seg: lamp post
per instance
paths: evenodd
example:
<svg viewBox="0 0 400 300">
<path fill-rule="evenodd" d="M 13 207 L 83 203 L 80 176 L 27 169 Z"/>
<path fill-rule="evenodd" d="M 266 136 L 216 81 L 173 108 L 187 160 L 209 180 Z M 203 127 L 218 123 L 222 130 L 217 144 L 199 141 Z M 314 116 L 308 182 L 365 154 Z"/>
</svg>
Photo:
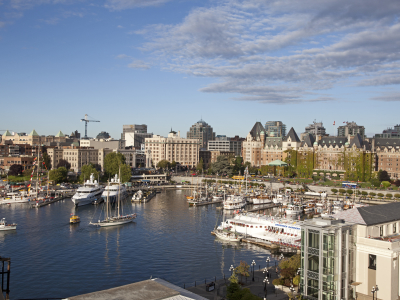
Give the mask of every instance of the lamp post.
<svg viewBox="0 0 400 300">
<path fill-rule="evenodd" d="M 229 269 L 230 273 L 231 271 L 231 276 L 232 276 L 234 268 L 232 264 Z"/>
<path fill-rule="evenodd" d="M 266 278 L 265 277 L 263 281 L 264 283 L 264 291 L 265 295 L 264 296 L 264 300 L 268 299 L 267 298 L 267 284 L 269 284 L 269 280 Z"/>
<path fill-rule="evenodd" d="M 375 296 L 375 292 L 377 292 L 375 288 L 376 287 L 372 287 L 371 293 L 373 294 L 373 300 L 375 299 L 374 296 Z"/>
<path fill-rule="evenodd" d="M 264 278 L 268 278 L 269 276 L 269 272 L 267 268 L 265 268 L 263 272 L 264 276 Z"/>
<path fill-rule="evenodd" d="M 293 284 L 291 284 L 290 288 L 289 288 L 292 294 L 293 297 L 294 295 L 295 287 L 294 289 Z"/>
<path fill-rule="evenodd" d="M 378 296 L 377 292 L 379 291 L 378 285 L 375 286 L 376 295 L 376 299 L 378 300 Z"/>
<path fill-rule="evenodd" d="M 270 257 L 267 257 L 266 261 L 267 265 L 267 269 L 269 267 L 270 259 Z"/>
<path fill-rule="evenodd" d="M 252 281 L 254 282 L 255 281 L 254 278 L 254 272 L 255 266 L 256 264 L 254 260 L 253 260 L 251 264 L 253 274 Z"/>
</svg>

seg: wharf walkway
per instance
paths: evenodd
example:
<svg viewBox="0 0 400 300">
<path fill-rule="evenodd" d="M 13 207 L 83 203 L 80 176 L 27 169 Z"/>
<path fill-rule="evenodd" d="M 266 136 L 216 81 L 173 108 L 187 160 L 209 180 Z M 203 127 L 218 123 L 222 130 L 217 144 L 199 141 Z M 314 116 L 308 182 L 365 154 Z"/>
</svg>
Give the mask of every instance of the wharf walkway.
<svg viewBox="0 0 400 300">
<path fill-rule="evenodd" d="M 228 275 L 220 279 L 211 279 L 215 284 L 215 289 L 209 292 L 207 290 L 207 285 L 212 281 L 203 281 L 199 282 L 195 282 L 195 286 L 190 287 L 186 288 L 187 290 L 210 300 L 217 300 L 226 299 L 227 290 L 227 286 L 230 284 L 228 279 L 230 275 Z M 249 271 L 250 277 L 242 277 L 242 287 L 249 289 L 251 293 L 261 298 L 265 299 L 264 285 L 263 281 L 265 277 L 264 276 L 263 269 L 254 271 L 254 283 L 252 280 L 253 273 Z M 288 300 L 290 291 L 289 288 L 277 288 L 272 284 L 272 280 L 278 277 L 274 265 L 269 268 L 270 279 L 268 277 L 269 283 L 267 287 L 266 299 L 284 300 Z M 238 276 L 239 280 L 240 282 L 240 276 Z"/>
<path fill-rule="evenodd" d="M 74 194 L 69 194 L 69 193 L 67 194 L 63 194 L 62 196 L 54 197 L 54 199 L 38 200 L 32 200 L 31 207 L 39 208 L 56 202 L 63 200 L 67 198 L 69 198 Z"/>
</svg>

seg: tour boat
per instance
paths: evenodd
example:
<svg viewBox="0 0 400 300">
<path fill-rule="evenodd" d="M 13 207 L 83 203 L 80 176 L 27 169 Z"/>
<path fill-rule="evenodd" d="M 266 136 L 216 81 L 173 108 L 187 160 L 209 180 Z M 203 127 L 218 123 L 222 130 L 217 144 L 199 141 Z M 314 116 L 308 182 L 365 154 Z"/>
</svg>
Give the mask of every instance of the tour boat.
<svg viewBox="0 0 400 300">
<path fill-rule="evenodd" d="M 132 202 L 136 201 L 140 201 L 143 197 L 143 191 L 141 190 L 139 190 L 135 193 L 134 193 L 131 200 Z"/>
<path fill-rule="evenodd" d="M 233 232 L 229 230 L 223 229 L 215 229 L 213 232 L 217 238 L 218 238 L 225 241 L 234 242 L 239 242 L 242 240 L 243 236 L 243 235 Z"/>
<path fill-rule="evenodd" d="M 80 222 L 80 217 L 76 215 L 72 214 L 70 218 L 70 224 L 75 224 Z"/>
<path fill-rule="evenodd" d="M 0 220 L 0 231 L 12 230 L 16 230 L 17 224 L 8 224 L 5 219 L 6 218 L 4 218 Z"/>
<path fill-rule="evenodd" d="M 8 204 L 23 203 L 27 203 L 31 200 L 30 199 L 26 193 L 12 192 L 14 193 L 9 193 L 4 197 L 0 198 L 0 204 Z"/>
<path fill-rule="evenodd" d="M 243 208 L 246 204 L 246 203 L 243 197 L 242 196 L 234 195 L 229 195 L 225 201 L 224 199 L 223 206 L 225 210 L 235 210 Z"/>
<path fill-rule="evenodd" d="M 301 214 L 303 210 L 302 207 L 302 206 L 291 203 L 289 204 L 288 204 L 285 210 L 286 215 L 297 215 Z"/>
<path fill-rule="evenodd" d="M 94 177 L 93 173 L 92 173 L 89 180 L 88 180 L 84 183 L 83 187 L 78 188 L 78 189 L 71 199 L 75 206 L 81 206 L 91 204 L 96 201 L 99 201 L 101 197 L 103 190 L 100 186 L 96 179 L 94 181 Z"/>
</svg>

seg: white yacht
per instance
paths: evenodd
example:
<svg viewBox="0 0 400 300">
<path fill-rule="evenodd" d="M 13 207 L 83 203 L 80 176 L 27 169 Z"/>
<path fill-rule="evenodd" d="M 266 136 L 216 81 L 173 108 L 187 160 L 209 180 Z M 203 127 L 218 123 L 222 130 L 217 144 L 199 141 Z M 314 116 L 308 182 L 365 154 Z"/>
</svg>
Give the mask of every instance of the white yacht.
<svg viewBox="0 0 400 300">
<path fill-rule="evenodd" d="M 106 186 L 101 197 L 105 200 L 106 200 L 108 194 L 109 199 L 109 203 L 114 203 L 118 200 L 118 195 L 120 195 L 120 199 L 123 200 L 127 197 L 127 193 L 125 185 L 120 182 L 120 178 L 118 178 L 118 174 L 116 174 L 114 178 L 111 178 L 111 180 L 108 186 Z"/>
<path fill-rule="evenodd" d="M 94 178 L 93 172 L 90 176 L 90 179 L 85 182 L 83 186 L 79 188 L 71 199 L 75 205 L 76 206 L 81 206 L 85 205 L 92 204 L 92 202 L 99 201 L 101 197 L 103 190 L 100 186 L 96 179 L 95 181 Z"/>
<path fill-rule="evenodd" d="M 0 219 L 0 231 L 12 230 L 16 230 L 17 224 L 8 224 L 5 219 L 4 217 L 1 221 Z"/>
<path fill-rule="evenodd" d="M 291 199 L 290 194 L 285 195 L 281 194 L 277 194 L 276 197 L 273 198 L 273 203 L 278 203 L 287 204 Z"/>
<path fill-rule="evenodd" d="M 285 210 L 286 215 L 297 215 L 301 214 L 303 210 L 302 206 L 291 203 L 289 204 L 288 204 Z"/>
<path fill-rule="evenodd" d="M 234 210 L 243 208 L 246 204 L 245 200 L 242 196 L 234 195 L 229 195 L 225 201 L 223 202 L 223 206 L 225 210 Z"/>
</svg>

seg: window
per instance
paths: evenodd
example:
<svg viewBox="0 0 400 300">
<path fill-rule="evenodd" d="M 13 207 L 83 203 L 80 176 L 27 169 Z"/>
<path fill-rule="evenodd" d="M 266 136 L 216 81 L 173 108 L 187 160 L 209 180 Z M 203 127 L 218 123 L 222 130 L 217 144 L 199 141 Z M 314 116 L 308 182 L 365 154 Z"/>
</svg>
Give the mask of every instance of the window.
<svg viewBox="0 0 400 300">
<path fill-rule="evenodd" d="M 382 238 L 383 234 L 383 226 L 381 226 L 379 227 L 380 231 L 380 235 Z"/>
<path fill-rule="evenodd" d="M 376 255 L 369 254 L 369 269 L 371 269 L 376 270 Z"/>
<path fill-rule="evenodd" d="M 393 233 L 396 233 L 396 223 L 394 223 L 393 226 Z"/>
</svg>

